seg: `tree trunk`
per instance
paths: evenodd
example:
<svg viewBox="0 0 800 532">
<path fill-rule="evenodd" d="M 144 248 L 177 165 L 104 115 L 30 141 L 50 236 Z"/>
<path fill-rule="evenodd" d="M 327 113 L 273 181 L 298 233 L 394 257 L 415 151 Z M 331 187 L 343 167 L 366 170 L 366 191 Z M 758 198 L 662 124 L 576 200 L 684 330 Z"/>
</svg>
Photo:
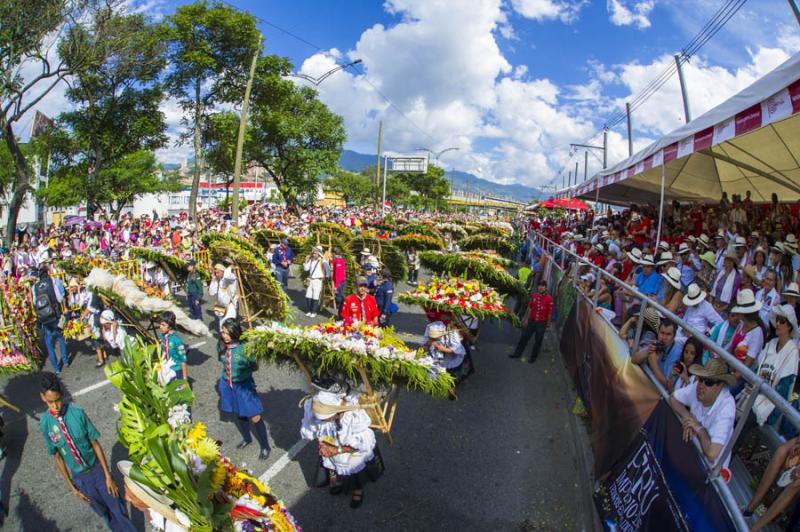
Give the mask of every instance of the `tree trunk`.
<svg viewBox="0 0 800 532">
<path fill-rule="evenodd" d="M 189 216 L 191 220 L 196 221 L 197 203 L 197 199 L 199 191 L 201 170 L 200 168 L 201 150 L 201 124 L 200 124 L 202 112 L 201 93 L 201 80 L 198 78 L 195 85 L 195 99 L 194 122 L 194 167 L 192 184 L 189 201 Z"/>
<path fill-rule="evenodd" d="M 10 123 L 5 123 L 3 130 L 3 134 L 15 165 L 16 174 L 14 180 L 12 197 L 8 207 L 8 216 L 6 228 L 5 244 L 8 248 L 13 244 L 19 212 L 25 200 L 26 195 L 30 188 L 31 174 L 25 156 L 18 143 L 14 132 Z"/>
</svg>

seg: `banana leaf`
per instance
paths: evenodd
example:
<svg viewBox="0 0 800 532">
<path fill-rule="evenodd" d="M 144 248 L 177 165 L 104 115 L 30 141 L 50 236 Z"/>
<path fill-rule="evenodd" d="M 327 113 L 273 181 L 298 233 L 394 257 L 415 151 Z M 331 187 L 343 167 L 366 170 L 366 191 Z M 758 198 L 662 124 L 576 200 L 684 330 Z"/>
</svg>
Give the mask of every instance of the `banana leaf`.
<svg viewBox="0 0 800 532">
<path fill-rule="evenodd" d="M 305 245 L 306 238 L 297 236 L 289 236 L 282 232 L 266 228 L 253 231 L 251 232 L 251 236 L 259 246 L 261 246 L 263 253 L 265 254 L 272 244 L 279 244 L 284 237 L 288 240 L 288 244 L 295 252 Z"/>
<path fill-rule="evenodd" d="M 471 279 L 477 279 L 496 289 L 499 293 L 520 297 L 525 296 L 526 293 L 521 283 L 501 266 L 495 267 L 491 264 L 491 259 L 485 259 L 479 256 L 473 257 L 468 253 L 445 253 L 433 251 L 423 251 L 418 254 L 422 265 L 438 274 L 451 274 Z"/>
<path fill-rule="evenodd" d="M 259 261 L 266 262 L 264 254 L 259 246 L 252 241 L 231 232 L 226 233 L 210 232 L 211 233 L 206 233 L 201 236 L 201 241 L 207 248 L 211 248 L 214 243 L 221 242 L 225 242 L 232 243 L 254 255 Z"/>
</svg>

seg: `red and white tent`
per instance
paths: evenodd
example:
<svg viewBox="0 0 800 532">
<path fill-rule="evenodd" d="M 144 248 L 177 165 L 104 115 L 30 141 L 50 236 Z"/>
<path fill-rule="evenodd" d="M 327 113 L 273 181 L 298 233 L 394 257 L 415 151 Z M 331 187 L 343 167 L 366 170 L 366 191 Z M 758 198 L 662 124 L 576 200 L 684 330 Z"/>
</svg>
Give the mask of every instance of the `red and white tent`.
<svg viewBox="0 0 800 532">
<path fill-rule="evenodd" d="M 555 197 L 579 197 L 614 204 L 646 203 L 659 204 L 663 171 L 665 200 L 688 200 L 713 201 L 719 199 L 724 191 L 730 196 L 751 190 L 753 201 L 769 201 L 772 193 L 776 193 L 782 202 L 800 200 L 800 53 L 796 55 L 736 95 L 682 127 L 668 134 L 630 158 L 578 185 L 558 191 Z"/>
</svg>

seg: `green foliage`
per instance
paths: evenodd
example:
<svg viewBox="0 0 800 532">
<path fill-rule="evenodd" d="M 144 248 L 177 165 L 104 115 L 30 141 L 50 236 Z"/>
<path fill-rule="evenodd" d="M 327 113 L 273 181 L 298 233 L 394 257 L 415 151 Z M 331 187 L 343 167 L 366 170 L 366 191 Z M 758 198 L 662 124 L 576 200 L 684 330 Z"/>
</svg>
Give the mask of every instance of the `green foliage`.
<svg viewBox="0 0 800 532">
<path fill-rule="evenodd" d="M 204 246 L 210 249 L 215 242 L 224 241 L 231 242 L 253 254 L 256 258 L 262 262 L 267 262 L 262 251 L 255 243 L 234 233 L 227 233 L 209 232 L 201 235 L 201 241 Z"/>
<path fill-rule="evenodd" d="M 375 187 L 374 182 L 362 174 L 349 172 L 342 169 L 338 169 L 322 182 L 323 186 L 326 191 L 340 194 L 347 205 L 367 205 L 373 203 L 375 195 Z"/>
<path fill-rule="evenodd" d="M 286 238 L 288 241 L 288 245 L 295 251 L 306 246 L 307 237 L 289 236 L 282 232 L 277 231 L 273 229 L 266 228 L 252 232 L 251 236 L 260 247 L 265 255 L 267 251 L 272 244 L 279 244 L 282 238 Z"/>
<path fill-rule="evenodd" d="M 366 247 L 378 258 L 381 263 L 391 271 L 392 280 L 396 283 L 407 278 L 408 273 L 407 262 L 403 251 L 391 241 L 380 239 L 373 231 L 363 231 L 352 239 L 350 247 L 350 251 L 354 260 L 358 262 L 362 250 Z"/>
<path fill-rule="evenodd" d="M 187 261 L 173 255 L 169 255 L 153 249 L 138 247 L 132 247 L 130 250 L 132 256 L 141 258 L 146 261 L 152 261 L 162 267 L 167 275 L 175 282 L 182 283 L 188 274 L 187 265 Z M 211 281 L 211 273 L 196 265 L 195 267 L 203 280 L 207 281 Z"/>
<path fill-rule="evenodd" d="M 478 233 L 463 239 L 459 244 L 460 248 L 465 251 L 470 250 L 493 250 L 506 257 L 513 256 L 517 249 L 513 241 L 507 238 L 490 234 Z"/>
<path fill-rule="evenodd" d="M 322 234 L 331 233 L 336 235 L 349 241 L 353 238 L 353 232 L 344 226 L 336 223 L 328 222 L 313 222 L 309 225 L 309 229 L 313 232 Z"/>
<path fill-rule="evenodd" d="M 404 251 L 406 251 L 413 247 L 418 251 L 427 250 L 440 250 L 446 247 L 444 241 L 438 238 L 417 234 L 408 234 L 397 237 L 391 240 L 392 244 L 398 247 Z"/>
<path fill-rule="evenodd" d="M 330 348 L 314 339 L 278 333 L 272 330 L 256 330 L 245 332 L 245 348 L 248 355 L 281 363 L 292 362 L 296 356 L 311 366 L 315 372 L 332 371 L 339 372 L 354 380 L 359 379 L 359 368 L 365 368 L 373 385 L 389 385 L 399 382 L 411 390 L 420 390 L 438 398 L 446 398 L 455 385 L 453 377 L 445 371 L 438 372 L 435 378 L 431 376 L 427 367 L 412 360 L 378 357 L 358 354 L 350 350 Z M 394 334 L 392 328 L 384 328 L 384 335 Z"/>
<path fill-rule="evenodd" d="M 117 213 L 138 194 L 172 188 L 175 182 L 156 179 L 153 175 L 155 165 L 152 151 L 166 144 L 164 116 L 159 107 L 163 97 L 159 77 L 165 65 L 165 48 L 160 27 L 148 23 L 142 15 L 117 15 L 108 8 L 100 11 L 91 23 L 85 26 L 75 26 L 59 44 L 59 52 L 67 56 L 67 61 L 84 64 L 65 93 L 75 109 L 59 115 L 56 127 L 48 134 L 48 144 L 52 150 L 54 165 L 60 168 L 52 177 L 53 189 L 44 193 L 45 199 L 52 204 L 63 204 L 70 199 L 70 190 L 78 190 L 87 202 L 90 212 L 105 202 Z M 72 56 L 69 50 L 85 48 L 77 43 L 91 43 L 85 56 Z"/>
<path fill-rule="evenodd" d="M 211 114 L 203 123 L 202 130 L 202 142 L 205 149 L 203 154 L 205 163 L 214 175 L 223 178 L 226 183 L 231 183 L 233 179 L 235 154 L 240 118 L 238 114 L 228 111 Z M 246 140 L 250 132 L 246 129 Z"/>
<path fill-rule="evenodd" d="M 259 319 L 283 321 L 290 313 L 290 303 L 289 299 L 278 282 L 270 272 L 265 259 L 256 245 L 248 240 L 236 236 L 230 233 L 224 234 L 215 233 L 213 238 L 209 240 L 208 245 L 213 262 L 220 262 L 226 258 L 238 267 L 242 284 L 241 293 L 246 295 L 252 314 L 260 311 Z"/>
<path fill-rule="evenodd" d="M 445 253 L 433 251 L 423 251 L 418 254 L 423 265 L 437 274 L 448 274 L 462 276 L 468 279 L 477 279 L 496 289 L 499 293 L 518 297 L 527 295 L 520 282 L 501 267 L 496 268 L 491 265 L 493 260 L 481 254 L 463 253 Z"/>
<path fill-rule="evenodd" d="M 506 319 L 512 322 L 513 325 L 519 326 L 519 319 L 517 315 L 507 310 L 503 311 L 472 308 L 465 308 L 458 305 L 447 303 L 443 301 L 432 301 L 431 299 L 415 295 L 411 292 L 398 293 L 398 300 L 406 304 L 413 305 L 419 305 L 424 308 L 436 310 L 440 312 L 449 312 L 464 315 L 468 315 L 483 320 L 494 318 L 497 319 Z"/>
<path fill-rule="evenodd" d="M 342 147 L 346 137 L 342 118 L 332 112 L 318 99 L 316 91 L 306 87 L 300 87 L 278 75 L 274 59 L 260 58 L 253 87 L 251 115 L 252 138 L 246 151 L 248 160 L 254 160 L 267 170 L 275 183 L 289 209 L 295 210 L 303 196 L 315 190 L 318 183 L 318 176 L 336 171 Z"/>
<path fill-rule="evenodd" d="M 417 194 L 409 194 L 405 200 L 405 204 L 415 208 L 434 208 L 440 205 L 445 204 L 451 193 L 449 181 L 445 178 L 443 169 L 433 165 L 429 165 L 426 173 L 399 173 L 394 176 L 399 182 L 403 183 L 408 190 Z M 387 187 L 389 182 L 387 179 Z"/>
<path fill-rule="evenodd" d="M 398 235 L 404 235 L 417 234 L 431 237 L 436 239 L 443 240 L 444 238 L 443 234 L 432 226 L 420 223 L 411 223 L 397 229 Z"/>
<path fill-rule="evenodd" d="M 70 276 L 81 278 L 87 277 L 91 272 L 92 267 L 87 264 L 79 264 L 74 261 L 57 260 L 53 262 L 57 268 L 63 271 Z"/>
</svg>

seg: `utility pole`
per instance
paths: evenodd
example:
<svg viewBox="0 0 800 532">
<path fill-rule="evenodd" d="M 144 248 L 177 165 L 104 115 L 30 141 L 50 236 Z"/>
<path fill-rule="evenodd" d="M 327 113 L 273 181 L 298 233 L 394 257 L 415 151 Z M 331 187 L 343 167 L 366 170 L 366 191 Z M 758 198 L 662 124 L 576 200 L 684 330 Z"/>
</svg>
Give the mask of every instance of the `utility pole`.
<svg viewBox="0 0 800 532">
<path fill-rule="evenodd" d="M 575 179 L 575 183 L 573 184 L 577 185 L 578 174 L 579 170 L 579 163 L 580 162 L 576 161 L 575 166 L 575 175 L 574 173 Z"/>
<path fill-rule="evenodd" d="M 681 91 L 685 117 L 685 123 L 689 123 L 691 120 L 691 116 L 689 107 L 688 94 L 686 88 L 686 84 L 683 69 L 682 54 L 677 54 L 674 56 L 676 64 Z"/>
<path fill-rule="evenodd" d="M 788 0 L 790 7 L 792 10 L 797 20 L 798 24 L 800 24 L 800 8 L 797 3 L 797 0 Z"/>
<path fill-rule="evenodd" d="M 588 150 L 585 150 L 584 167 L 584 183 L 587 179 L 588 173 Z"/>
<path fill-rule="evenodd" d="M 603 169 L 607 169 L 607 160 L 608 134 L 608 127 L 604 128 L 603 137 Z"/>
<path fill-rule="evenodd" d="M 379 120 L 379 124 L 377 154 L 376 179 L 375 177 L 376 193 L 376 201 L 379 196 L 378 187 L 380 186 L 381 170 L 381 154 L 382 132 L 382 120 Z"/>
<path fill-rule="evenodd" d="M 626 102 L 627 126 L 628 143 L 629 151 L 629 157 L 632 156 L 633 152 L 632 126 L 631 107 L 629 102 Z"/>
<path fill-rule="evenodd" d="M 232 220 L 234 228 L 238 230 L 239 208 L 239 193 L 243 146 L 245 135 L 250 95 L 257 62 L 261 52 L 261 39 L 259 35 L 259 42 L 252 59 L 249 71 L 249 76 L 246 85 L 242 106 L 235 158 L 234 164 L 233 187 L 232 212 Z"/>
</svg>

